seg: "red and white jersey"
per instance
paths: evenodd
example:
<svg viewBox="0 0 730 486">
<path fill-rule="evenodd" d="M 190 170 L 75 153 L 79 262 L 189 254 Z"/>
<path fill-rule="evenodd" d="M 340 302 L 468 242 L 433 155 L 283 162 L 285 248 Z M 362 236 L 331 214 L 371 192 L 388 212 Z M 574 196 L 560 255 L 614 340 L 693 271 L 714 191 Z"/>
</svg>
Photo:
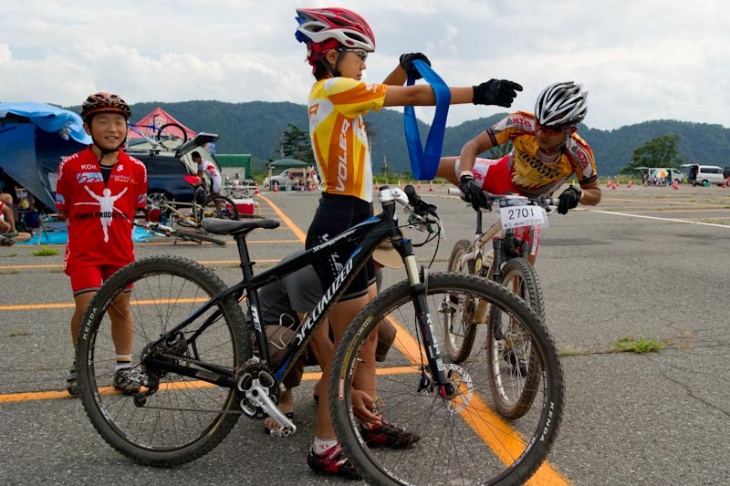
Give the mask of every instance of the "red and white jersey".
<svg viewBox="0 0 730 486">
<path fill-rule="evenodd" d="M 56 203 L 58 209 L 67 213 L 68 239 L 65 258 L 65 268 L 87 265 L 126 265 L 134 260 L 134 251 L 132 237 L 133 223 L 137 209 L 146 207 L 147 173 L 143 163 L 120 150 L 107 184 L 105 184 L 98 159 L 88 148 L 63 160 L 58 169 Z"/>
<path fill-rule="evenodd" d="M 222 178 L 215 164 L 210 161 L 201 158 L 200 162 L 198 164 L 198 174 L 201 175 L 202 173 L 207 174 L 210 180 L 211 184 L 211 191 L 216 194 L 220 193 Z"/>
</svg>

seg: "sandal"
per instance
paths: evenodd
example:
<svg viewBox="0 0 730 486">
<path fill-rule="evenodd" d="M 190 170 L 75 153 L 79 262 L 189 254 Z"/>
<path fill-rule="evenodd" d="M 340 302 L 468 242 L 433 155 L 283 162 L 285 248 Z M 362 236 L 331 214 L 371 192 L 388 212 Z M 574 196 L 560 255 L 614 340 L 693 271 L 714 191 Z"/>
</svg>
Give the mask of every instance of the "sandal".
<svg viewBox="0 0 730 486">
<path fill-rule="evenodd" d="M 283 427 L 269 428 L 264 424 L 263 430 L 265 434 L 274 437 L 286 437 L 292 434 L 284 434 Z M 293 422 L 294 420 L 294 412 L 288 412 L 284 414 L 284 415 Z"/>
</svg>

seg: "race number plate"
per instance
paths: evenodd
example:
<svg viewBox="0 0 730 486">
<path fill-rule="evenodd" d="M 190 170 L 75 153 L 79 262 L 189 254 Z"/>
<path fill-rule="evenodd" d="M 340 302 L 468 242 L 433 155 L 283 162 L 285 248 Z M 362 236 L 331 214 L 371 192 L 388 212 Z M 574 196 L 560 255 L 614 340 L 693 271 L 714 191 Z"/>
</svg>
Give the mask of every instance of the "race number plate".
<svg viewBox="0 0 730 486">
<path fill-rule="evenodd" d="M 525 226 L 544 225 L 546 221 L 546 213 L 543 208 L 538 206 L 527 205 L 523 206 L 504 207 L 500 209 L 501 222 L 504 229 L 508 229 Z"/>
</svg>

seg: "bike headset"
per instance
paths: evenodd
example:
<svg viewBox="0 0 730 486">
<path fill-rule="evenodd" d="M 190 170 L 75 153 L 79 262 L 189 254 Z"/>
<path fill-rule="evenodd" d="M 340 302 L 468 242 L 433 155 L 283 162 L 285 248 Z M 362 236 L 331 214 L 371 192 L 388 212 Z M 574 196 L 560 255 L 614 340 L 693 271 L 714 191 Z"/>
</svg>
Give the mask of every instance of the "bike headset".
<svg viewBox="0 0 730 486">
<path fill-rule="evenodd" d="M 91 134 L 93 144 L 101 151 L 102 156 L 116 152 L 126 143 L 126 133 L 123 141 L 113 150 L 103 149 L 94 137 L 91 127 L 91 121 L 95 115 L 103 113 L 116 113 L 123 116 L 127 125 L 128 121 L 131 116 L 131 111 L 127 103 L 118 95 L 107 92 L 97 92 L 89 96 L 83 103 L 81 108 L 80 115 L 83 120 L 89 127 Z"/>
<path fill-rule="evenodd" d="M 537 123 L 542 126 L 563 131 L 565 135 L 564 142 L 560 150 L 561 154 L 564 149 L 569 135 L 566 130 L 570 126 L 576 126 L 583 121 L 587 114 L 587 102 L 588 92 L 583 90 L 581 84 L 576 84 L 572 82 L 560 82 L 549 85 L 541 92 L 536 101 L 534 113 Z"/>
<path fill-rule="evenodd" d="M 334 77 L 342 76 L 337 67 L 342 57 L 347 51 L 356 49 L 371 53 L 375 51 L 375 40 L 373 32 L 368 23 L 359 14 L 343 8 L 322 8 L 318 9 L 296 9 L 297 15 L 296 19 L 299 24 L 295 36 L 298 41 L 307 44 L 307 61 L 313 68 L 313 72 L 316 77 L 318 65 L 324 67 L 328 73 Z M 325 54 L 333 49 L 338 51 L 338 57 L 333 67 L 325 60 Z"/>
</svg>

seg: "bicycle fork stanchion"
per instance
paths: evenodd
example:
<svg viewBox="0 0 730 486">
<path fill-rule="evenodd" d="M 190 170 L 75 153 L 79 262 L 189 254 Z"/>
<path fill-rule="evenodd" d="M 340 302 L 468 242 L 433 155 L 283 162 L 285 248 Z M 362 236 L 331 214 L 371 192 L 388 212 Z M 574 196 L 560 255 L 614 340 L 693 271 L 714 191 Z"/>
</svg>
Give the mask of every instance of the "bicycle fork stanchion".
<svg viewBox="0 0 730 486">
<path fill-rule="evenodd" d="M 430 370 L 434 375 L 430 381 L 425 375 L 427 370 L 421 370 L 422 376 L 420 388 L 432 388 L 437 385 L 439 394 L 444 397 L 452 397 L 456 390 L 446 375 L 444 365 L 439 348 L 439 344 L 436 340 L 426 298 L 428 286 L 428 269 L 422 266 L 419 272 L 415 257 L 409 240 L 402 240 L 406 250 L 405 265 L 412 291 L 416 317 L 420 333 L 422 337 Z"/>
</svg>

